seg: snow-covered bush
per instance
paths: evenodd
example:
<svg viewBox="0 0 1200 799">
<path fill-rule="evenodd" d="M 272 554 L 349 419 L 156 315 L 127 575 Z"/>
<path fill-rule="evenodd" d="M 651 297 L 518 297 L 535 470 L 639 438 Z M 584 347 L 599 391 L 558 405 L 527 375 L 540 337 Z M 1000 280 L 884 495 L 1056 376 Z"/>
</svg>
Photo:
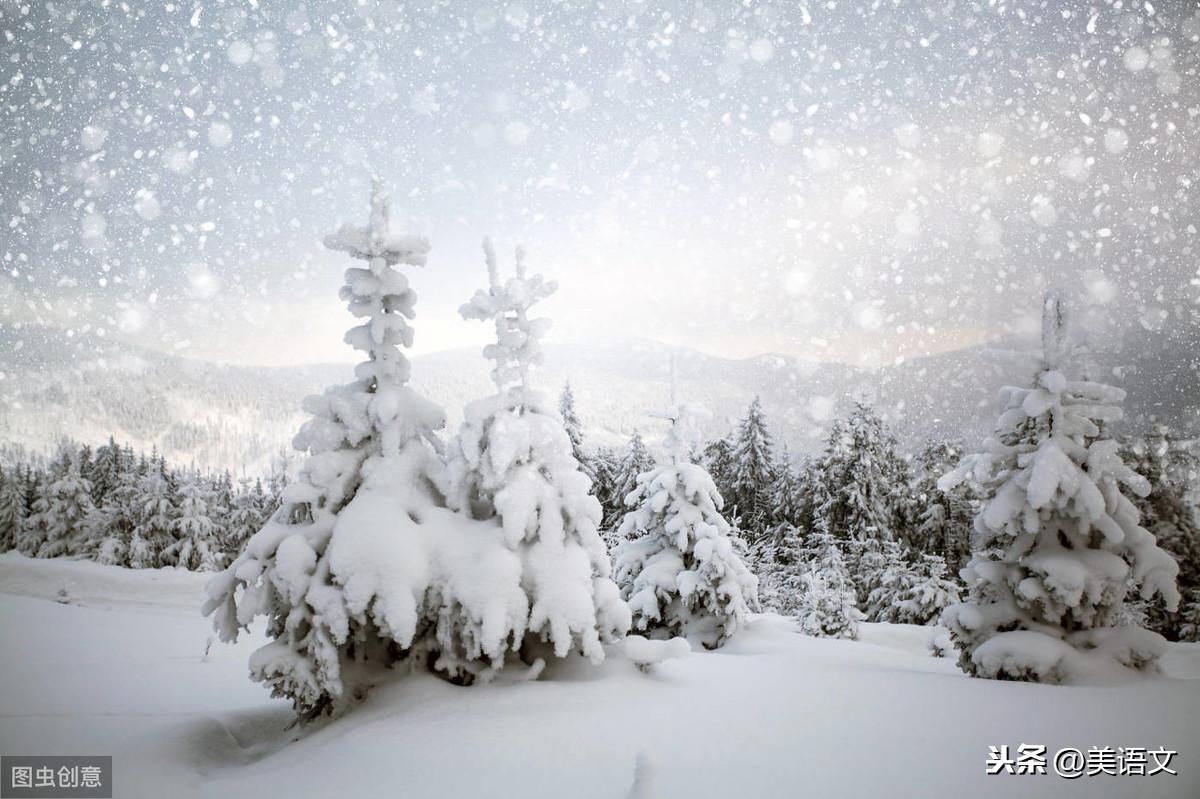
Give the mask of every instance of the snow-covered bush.
<svg viewBox="0 0 1200 799">
<path fill-rule="evenodd" d="M 635 509 L 627 513 L 619 531 L 627 540 L 616 551 L 616 578 L 633 614 L 633 629 L 654 638 L 689 637 L 711 650 L 720 646 L 743 625 L 750 611 L 757 606 L 757 578 L 745 567 L 729 524 L 721 515 L 722 499 L 705 467 L 687 461 L 685 436 L 690 410 L 678 404 L 663 414 L 672 422 L 668 444 L 672 463 L 643 472 L 626 502 Z"/>
<path fill-rule="evenodd" d="M 629 612 L 611 579 L 609 555 L 597 529 L 602 517 L 600 503 L 588 493 L 592 482 L 583 471 L 564 420 L 543 395 L 531 388 L 530 373 L 541 360 L 540 339 L 549 325 L 548 319 L 528 317 L 530 306 L 554 292 L 555 285 L 527 272 L 522 251 L 517 251 L 515 277 L 501 281 L 491 244 L 484 242 L 490 288 L 478 291 L 459 311 L 465 318 L 493 321 L 497 340 L 485 348 L 484 355 L 495 362 L 492 374 L 498 393 L 468 405 L 460 432 L 449 450 L 450 505 L 473 518 L 499 526 L 504 547 L 520 561 L 519 581 L 506 589 L 516 596 L 513 606 L 527 606 L 529 614 L 506 619 L 510 627 L 499 635 L 533 650 L 539 640 L 558 658 L 577 651 L 596 662 L 604 659 L 603 643 L 615 641 L 629 630 Z M 474 672 L 478 665 L 466 662 L 455 667 Z M 496 636 L 496 630 L 481 630 L 480 635 Z"/>
<path fill-rule="evenodd" d="M 628 635 L 623 639 L 622 650 L 626 658 L 635 664 L 640 671 L 647 671 L 653 665 L 667 660 L 680 658 L 689 655 L 692 649 L 686 639 L 678 637 L 664 640 L 656 640 L 637 635 Z"/>
<path fill-rule="evenodd" d="M 1064 310 L 1055 298 L 1047 299 L 1043 322 L 1044 363 L 1031 388 L 1005 388 L 1006 405 L 995 436 L 986 440 L 984 453 L 969 457 L 939 483 L 947 491 L 969 476 L 984 488 L 986 501 L 976 520 L 977 547 L 998 549 L 998 554 L 977 553 L 963 573 L 971 592 L 968 601 L 948 608 L 942 618 L 959 649 L 961 668 L 974 676 L 1056 682 L 1070 678 L 1080 652 L 1109 659 L 1135 669 L 1151 669 L 1165 645 L 1161 636 L 1135 626 L 1115 627 L 1129 584 L 1139 586 L 1142 599 L 1160 596 L 1171 610 L 1180 600 L 1174 583 L 1178 565 L 1140 524 L 1136 508 L 1120 490 L 1123 485 L 1142 495 L 1150 486 L 1119 459 L 1116 442 L 1106 435 L 1105 425 L 1119 419 L 1124 391 L 1107 385 L 1068 379 L 1062 370 L 1066 347 Z"/>
</svg>

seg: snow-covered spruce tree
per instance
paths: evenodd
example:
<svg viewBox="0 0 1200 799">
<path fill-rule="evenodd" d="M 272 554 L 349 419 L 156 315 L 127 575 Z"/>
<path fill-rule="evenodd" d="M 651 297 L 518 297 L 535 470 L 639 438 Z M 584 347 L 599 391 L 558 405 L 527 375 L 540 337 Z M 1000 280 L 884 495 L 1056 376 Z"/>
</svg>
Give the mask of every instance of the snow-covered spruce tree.
<svg viewBox="0 0 1200 799">
<path fill-rule="evenodd" d="M 732 495 L 729 499 L 740 522 L 740 527 L 756 539 L 769 525 L 772 517 L 771 490 L 774 483 L 776 466 L 772 449 L 772 439 L 767 429 L 761 406 L 760 398 L 756 396 L 749 407 L 747 414 L 739 426 L 732 454 Z"/>
<path fill-rule="evenodd" d="M 635 508 L 625 516 L 620 532 L 626 539 L 616 551 L 616 578 L 632 611 L 634 631 L 658 638 L 681 636 L 700 642 L 707 649 L 719 648 L 744 624 L 750 611 L 757 608 L 757 580 L 740 558 L 738 544 L 721 512 L 723 501 L 705 468 L 687 461 L 687 439 L 695 410 L 677 403 L 663 414 L 671 423 L 667 444 L 671 462 L 642 473 L 626 503 Z"/>
<path fill-rule="evenodd" d="M 751 548 L 750 562 L 754 573 L 759 579 L 758 597 L 764 611 L 773 611 L 786 616 L 796 616 L 804 589 L 804 579 L 807 567 L 799 528 L 789 524 L 777 524 L 766 532 Z"/>
<path fill-rule="evenodd" d="M 541 652 L 561 658 L 577 651 L 596 663 L 604 659 L 603 644 L 617 640 L 629 630 L 630 614 L 611 578 L 610 558 L 599 532 L 601 505 L 589 492 L 592 484 L 575 454 L 569 426 L 542 394 L 531 386 L 531 373 L 542 360 L 540 340 L 549 326 L 549 319 L 529 317 L 531 307 L 557 290 L 539 274 L 527 274 L 523 250 L 517 249 L 514 277 L 501 280 L 491 243 L 483 242 L 490 285 L 459 309 L 464 318 L 493 322 L 497 340 L 485 348 L 484 355 L 495 363 L 491 373 L 497 393 L 466 406 L 463 424 L 449 452 L 450 505 L 477 520 L 490 520 L 501 527 L 503 544 L 520 559 L 520 605 L 528 608 L 527 617 L 507 619 L 512 628 L 502 635 L 522 650 L 523 658 L 532 663 Z M 472 671 L 473 665 L 468 658 L 462 667 Z"/>
<path fill-rule="evenodd" d="M 210 506 L 213 494 L 205 485 L 200 474 L 192 473 L 183 477 L 179 490 L 178 510 L 172 524 L 173 539 L 160 553 L 160 563 L 196 571 L 216 571 L 221 561 L 216 538 L 216 527 L 210 515 Z"/>
<path fill-rule="evenodd" d="M 100 563 L 136 568 L 152 565 L 149 551 L 140 535 L 135 539 L 135 533 L 139 524 L 140 510 L 138 501 L 140 495 L 136 472 L 124 469 L 119 474 L 116 484 L 103 498 L 92 527 L 96 542 L 94 557 Z"/>
<path fill-rule="evenodd" d="M 614 497 L 619 504 L 619 511 L 622 522 L 629 506 L 629 498 L 637 490 L 639 476 L 655 468 L 655 462 L 639 433 L 636 429 L 631 436 L 629 449 L 621 462 L 614 479 Z"/>
<path fill-rule="evenodd" d="M 582 423 L 576 412 L 574 394 L 568 381 L 564 386 L 559 399 L 559 413 L 563 421 L 563 425 L 569 437 L 571 444 L 572 453 L 586 475 L 594 479 L 594 474 L 590 460 L 583 448 L 584 436 Z"/>
<path fill-rule="evenodd" d="M 377 179 L 372 190 L 370 222 L 364 227 L 346 225 L 325 240 L 326 248 L 347 253 L 365 265 L 348 269 L 340 296 L 360 323 L 349 329 L 344 340 L 367 357 L 355 370 L 357 380 L 305 399 L 304 408 L 312 415 L 292 442 L 306 457 L 296 480 L 282 489 L 281 507 L 248 543 L 236 561 L 209 582 L 203 613 L 212 615 L 215 629 L 223 641 L 234 641 L 256 616 L 265 615 L 271 642 L 254 653 L 250 661 L 251 677 L 292 701 L 302 720 L 335 710 L 340 703 L 363 691 L 384 669 L 406 655 L 430 656 L 431 623 L 422 608 L 432 571 L 425 538 L 443 498 L 436 487 L 443 475 L 434 431 L 444 425 L 443 411 L 407 386 L 411 366 L 399 346 L 412 346 L 415 293 L 397 265 L 424 265 L 430 247 L 426 239 L 392 232 L 388 197 Z"/>
<path fill-rule="evenodd" d="M 885 548 L 884 543 L 895 539 L 894 525 L 897 519 L 898 485 L 907 486 L 906 466 L 896 453 L 896 442 L 884 427 L 882 420 L 865 403 L 858 403 L 848 418 L 835 423 L 825 450 L 815 469 L 812 503 L 813 526 L 816 531 L 828 533 L 841 543 L 846 563 L 854 582 L 859 604 L 865 606 L 882 570 L 892 563 L 894 551 Z"/>
<path fill-rule="evenodd" d="M 970 539 L 976 503 L 969 482 L 965 481 L 944 492 L 937 485 L 938 480 L 952 469 L 962 457 L 961 447 L 944 442 L 930 442 L 914 460 L 915 477 L 911 491 L 914 503 L 915 523 L 907 542 L 911 547 L 920 552 L 941 556 L 955 572 L 965 564 L 970 555 Z"/>
<path fill-rule="evenodd" d="M 771 513 L 770 522 L 771 526 L 784 525 L 799 527 L 804 525 L 806 514 L 806 494 L 801 484 L 801 478 L 792 462 L 785 445 L 774 471 L 774 479 L 770 489 L 769 505 Z"/>
<path fill-rule="evenodd" d="M 18 535 L 27 512 L 25 507 L 22 481 L 18 468 L 3 472 L 0 484 L 0 552 L 11 550 L 16 547 Z"/>
<path fill-rule="evenodd" d="M 865 403 L 857 403 L 855 409 L 847 419 L 835 423 L 824 453 L 818 465 L 817 479 L 819 492 L 814 510 L 814 522 L 817 529 L 828 532 L 841 541 L 893 540 L 896 496 L 895 482 L 905 480 L 905 465 L 896 453 L 896 441 L 885 429 L 881 419 Z"/>
<path fill-rule="evenodd" d="M 734 445 L 731 434 L 710 441 L 703 447 L 701 462 L 705 467 L 722 497 L 733 497 L 734 467 Z M 732 500 L 727 500 L 727 506 L 732 510 Z"/>
<path fill-rule="evenodd" d="M 809 545 L 811 553 L 803 579 L 803 591 L 800 597 L 796 617 L 802 631 L 809 636 L 857 639 L 859 626 L 865 615 L 857 608 L 855 591 L 837 542 L 830 533 L 820 532 L 814 535 Z"/>
<path fill-rule="evenodd" d="M 1107 436 L 1105 425 L 1120 418 L 1124 391 L 1107 385 L 1066 378 L 1066 323 L 1064 309 L 1057 298 L 1047 297 L 1043 314 L 1043 362 L 1032 387 L 1004 389 L 1005 406 L 996 435 L 985 442 L 983 453 L 969 457 L 939 484 L 946 491 L 970 475 L 985 491 L 985 504 L 976 520 L 977 548 L 999 551 L 997 555 L 977 554 L 963 572 L 970 591 L 968 601 L 948 608 L 941 618 L 960 653 L 959 662 L 965 672 L 980 677 L 1058 682 L 1072 678 L 1080 661 L 1096 658 L 1144 671 L 1153 668 L 1165 645 L 1161 636 L 1136 626 L 1114 627 L 1130 584 L 1136 585 L 1145 600 L 1158 594 L 1172 611 L 1180 600 L 1175 585 L 1176 563 L 1140 525 L 1136 508 L 1121 491 L 1122 484 L 1140 495 L 1150 491 L 1146 481 L 1120 461 L 1116 442 Z"/>
<path fill-rule="evenodd" d="M 617 483 L 621 463 L 621 459 L 613 448 L 601 446 L 595 451 L 591 460 L 593 484 L 593 494 L 601 504 L 602 512 L 601 530 L 606 542 L 610 544 L 614 531 L 623 517 L 624 509 L 623 499 L 617 495 Z"/>
<path fill-rule="evenodd" d="M 90 483 L 80 475 L 78 458 L 68 455 L 65 459 L 65 469 L 49 484 L 47 496 L 49 500 L 44 519 L 45 539 L 37 550 L 38 557 L 47 558 L 79 554 L 83 551 L 84 545 L 82 534 L 84 521 L 93 508 Z"/>
<path fill-rule="evenodd" d="M 261 529 L 270 514 L 263 509 L 266 501 L 260 481 L 256 481 L 252 487 L 249 479 L 244 478 L 239 483 L 239 488 L 233 497 L 231 510 L 228 517 L 228 524 L 222 532 L 221 549 L 227 559 L 231 561 L 236 558 L 252 535 Z"/>
<path fill-rule="evenodd" d="M 127 556 L 130 568 L 150 568 L 163 565 L 159 559 L 162 551 L 172 543 L 176 507 L 171 495 L 171 486 L 160 464 L 153 460 L 148 464 L 145 474 L 139 478 L 136 489 L 137 523 L 133 530 Z"/>
<path fill-rule="evenodd" d="M 48 539 L 49 510 L 51 506 L 51 493 L 52 477 L 47 474 L 38 474 L 31 470 L 30 479 L 27 486 L 26 499 L 29 510 L 16 537 L 16 548 L 25 555 L 35 558 Z"/>
<path fill-rule="evenodd" d="M 863 554 L 858 563 L 865 573 L 861 580 L 868 593 L 863 605 L 866 618 L 874 622 L 900 623 L 899 604 L 909 593 L 916 581 L 917 576 L 912 566 L 905 558 L 899 544 L 894 541 L 885 541 Z"/>
<path fill-rule="evenodd" d="M 943 559 L 938 555 L 918 554 L 915 562 L 911 562 L 900 553 L 898 543 L 888 542 L 883 545 L 886 561 L 880 572 L 868 600 L 866 615 L 872 621 L 891 623 L 924 625 L 936 623 L 941 614 L 947 607 L 960 601 L 961 595 L 959 584 L 947 577 L 947 568 Z"/>
<path fill-rule="evenodd" d="M 1135 496 L 1130 498 L 1138 509 L 1142 526 L 1153 534 L 1159 546 L 1173 556 L 1179 565 L 1177 583 L 1182 599 L 1180 613 L 1166 613 L 1159 602 L 1147 607 L 1148 626 L 1171 640 L 1192 640 L 1183 636 L 1183 608 L 1200 600 L 1200 518 L 1195 507 L 1190 506 L 1185 498 L 1189 483 L 1200 482 L 1200 473 L 1193 456 L 1163 426 L 1156 426 L 1148 435 L 1123 445 L 1122 456 L 1131 468 L 1147 480 L 1151 490 L 1144 496 Z"/>
<path fill-rule="evenodd" d="M 110 436 L 107 443 L 97 448 L 88 477 L 92 485 L 92 494 L 93 502 L 97 507 L 102 506 L 106 497 L 117 488 L 123 472 L 127 466 L 123 458 L 122 450 L 117 445 L 114 438 Z"/>
</svg>

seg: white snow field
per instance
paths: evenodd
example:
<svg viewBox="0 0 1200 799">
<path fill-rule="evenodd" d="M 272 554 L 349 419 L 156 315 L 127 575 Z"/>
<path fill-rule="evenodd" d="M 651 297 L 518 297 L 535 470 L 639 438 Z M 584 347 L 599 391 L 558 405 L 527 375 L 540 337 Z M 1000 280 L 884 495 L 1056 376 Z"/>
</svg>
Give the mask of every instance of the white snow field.
<svg viewBox="0 0 1200 799">
<path fill-rule="evenodd" d="M 924 650 L 930 628 L 863 624 L 860 642 L 807 638 L 780 616 L 759 615 L 719 652 L 679 652 L 641 671 L 614 648 L 600 669 L 579 662 L 548 668 L 537 681 L 519 682 L 509 673 L 490 685 L 459 688 L 427 675 L 400 676 L 337 721 L 290 729 L 292 708 L 247 679 L 247 656 L 263 639 L 252 634 L 233 647 L 215 643 L 205 657 L 211 629 L 198 612 L 205 575 L 167 569 L 132 571 L 87 562 L 31 560 L 10 553 L 0 557 L 0 751 L 6 754 L 113 754 L 116 797 L 453 797 L 564 797 L 622 799 L 631 793 L 635 761 L 642 760 L 639 797 L 986 797 L 991 796 L 1200 797 L 1200 645 L 1170 645 L 1163 676 L 1081 688 L 974 680 Z M 1046 744 L 1051 753 L 1062 747 L 1138 746 L 1179 750 L 1171 765 L 1178 775 L 1062 778 L 1054 774 L 984 776 L 989 745 Z M 54 601 L 64 585 L 71 604 Z"/>
</svg>

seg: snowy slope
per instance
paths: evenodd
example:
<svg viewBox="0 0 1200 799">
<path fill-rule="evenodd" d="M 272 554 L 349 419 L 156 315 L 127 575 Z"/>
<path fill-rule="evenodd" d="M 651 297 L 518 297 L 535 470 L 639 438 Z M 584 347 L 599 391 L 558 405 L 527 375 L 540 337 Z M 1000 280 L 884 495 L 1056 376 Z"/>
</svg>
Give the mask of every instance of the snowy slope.
<svg viewBox="0 0 1200 799">
<path fill-rule="evenodd" d="M 706 425 L 708 434 L 726 432 L 759 393 L 771 428 L 797 452 L 812 451 L 821 445 L 831 419 L 846 413 L 856 396 L 875 401 L 906 447 L 916 449 L 928 437 L 977 438 L 995 420 L 999 386 L 1028 381 L 1033 363 L 1012 341 L 954 352 L 869 371 L 838 364 L 810 364 L 777 354 L 732 360 L 644 340 L 620 340 L 597 344 L 549 343 L 539 384 L 556 393 L 567 379 L 575 389 L 578 411 L 594 443 L 622 444 L 636 427 L 653 440 L 663 434 L 663 423 L 648 419 L 647 411 L 667 404 L 671 355 L 675 357 L 679 395 L 699 399 L 712 414 Z M 0 441 L 43 449 L 63 435 L 99 444 L 111 433 L 140 447 L 156 447 L 176 462 L 261 472 L 290 441 L 302 420 L 301 398 L 352 378 L 350 365 L 271 368 L 219 365 L 80 335 L 66 340 L 46 328 L 0 326 Z M 1177 426 L 1200 427 L 1200 340 L 1195 329 L 1164 334 L 1143 331 L 1106 343 L 1108 350 L 1094 355 L 1098 372 L 1129 391 L 1126 410 L 1141 430 L 1151 414 Z M 412 385 L 445 407 L 456 425 L 464 403 L 489 393 L 488 364 L 474 348 L 415 357 Z"/>
<path fill-rule="evenodd" d="M 290 708 L 246 679 L 245 658 L 260 641 L 253 637 L 232 648 L 216 645 L 206 659 L 207 623 L 185 605 L 204 577 L 167 571 L 132 572 L 86 563 L 31 561 L 9 554 L 0 557 L 0 670 L 6 681 L 0 700 L 0 752 L 114 753 L 118 797 L 226 797 L 230 796 L 345 797 L 399 795 L 412 799 L 476 796 L 623 798 L 631 785 L 635 756 L 649 754 L 657 797 L 1004 797 L 1194 797 L 1200 794 L 1200 646 L 1174 645 L 1164 665 L 1170 676 L 1125 684 L 1070 688 L 973 680 L 960 675 L 951 662 L 924 654 L 925 628 L 866 624 L 863 642 L 805 639 L 777 616 L 756 617 L 747 633 L 718 653 L 697 653 L 656 665 L 644 675 L 627 662 L 610 662 L 602 669 L 562 668 L 538 681 L 461 689 L 426 676 L 408 676 L 374 692 L 353 714 L 333 724 L 289 731 Z M 988 745 L 1025 743 L 1065 746 L 1164 746 L 1181 751 L 1174 764 L 1180 776 L 1063 778 L 983 775 Z M 84 606 L 64 605 L 42 598 L 66 578 Z"/>
</svg>

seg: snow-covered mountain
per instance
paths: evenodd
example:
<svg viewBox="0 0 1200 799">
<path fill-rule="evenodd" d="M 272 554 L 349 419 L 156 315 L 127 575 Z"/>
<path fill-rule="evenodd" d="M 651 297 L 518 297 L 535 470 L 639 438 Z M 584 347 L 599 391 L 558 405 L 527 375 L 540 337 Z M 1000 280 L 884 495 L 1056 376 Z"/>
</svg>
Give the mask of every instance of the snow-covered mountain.
<svg viewBox="0 0 1200 799">
<path fill-rule="evenodd" d="M 995 422 L 998 389 L 1008 382 L 1026 382 L 1033 368 L 1029 354 L 1010 343 L 971 348 L 870 371 L 829 363 L 805 363 L 779 354 L 732 360 L 641 339 L 596 343 L 550 343 L 539 382 L 554 393 L 569 379 L 592 443 L 620 443 L 636 428 L 654 440 L 663 424 L 647 414 L 668 401 L 673 359 L 677 394 L 704 404 L 711 413 L 706 432 L 713 435 L 729 430 L 755 394 L 760 395 L 773 431 L 797 453 L 817 449 L 830 424 L 859 396 L 877 404 L 908 449 L 929 437 L 977 437 Z M 352 367 L 344 363 L 275 368 L 225 365 L 157 352 L 77 332 L 73 336 L 50 328 L 0 326 L 0 441 L 38 449 L 49 447 L 62 435 L 97 444 L 111 435 L 141 447 L 157 449 L 176 462 L 259 472 L 283 450 L 304 418 L 299 402 L 306 395 L 352 378 Z M 1168 336 L 1139 330 L 1091 354 L 1095 374 L 1128 390 L 1126 406 L 1130 427 L 1142 428 L 1153 418 L 1188 430 L 1200 427 L 1200 342 L 1192 335 Z M 489 391 L 488 366 L 476 349 L 422 355 L 414 359 L 413 385 L 444 406 L 456 425 L 464 403 Z"/>
</svg>

